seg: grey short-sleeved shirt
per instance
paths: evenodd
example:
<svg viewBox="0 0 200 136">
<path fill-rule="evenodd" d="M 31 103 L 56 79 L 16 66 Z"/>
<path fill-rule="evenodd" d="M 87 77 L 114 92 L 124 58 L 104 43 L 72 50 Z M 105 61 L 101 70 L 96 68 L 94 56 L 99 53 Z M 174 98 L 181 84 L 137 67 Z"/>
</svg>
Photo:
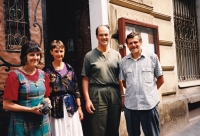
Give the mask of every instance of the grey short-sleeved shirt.
<svg viewBox="0 0 200 136">
<path fill-rule="evenodd" d="M 163 75 L 162 69 L 157 56 L 156 54 L 147 52 L 143 50 L 141 56 L 138 60 L 134 60 L 131 54 L 130 54 L 123 58 L 121 63 L 120 66 L 120 72 L 119 79 L 120 79 L 126 82 L 125 103 L 124 103 L 126 108 L 134 110 L 147 110 L 151 109 L 157 105 L 159 101 L 159 97 L 157 89 L 156 80 L 156 78 Z"/>
<path fill-rule="evenodd" d="M 89 77 L 90 81 L 89 82 L 93 84 L 103 85 L 107 85 L 109 84 L 113 85 L 114 84 L 118 84 L 119 66 L 121 59 L 121 55 L 117 51 L 113 49 L 109 49 L 108 53 L 107 53 L 106 57 L 102 54 L 103 53 L 96 48 L 86 54 L 84 60 L 82 71 L 81 75 Z"/>
</svg>

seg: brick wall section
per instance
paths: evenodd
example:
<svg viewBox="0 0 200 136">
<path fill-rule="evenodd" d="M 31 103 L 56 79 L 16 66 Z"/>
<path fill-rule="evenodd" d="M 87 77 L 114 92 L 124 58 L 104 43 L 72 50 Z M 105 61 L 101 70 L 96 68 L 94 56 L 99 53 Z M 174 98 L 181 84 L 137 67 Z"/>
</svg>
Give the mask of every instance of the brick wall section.
<svg viewBox="0 0 200 136">
<path fill-rule="evenodd" d="M 20 53 L 7 52 L 5 49 L 5 31 L 4 24 L 5 26 L 4 15 L 4 5 L 3 0 L 0 0 L 0 56 L 7 62 L 13 64 L 19 64 L 20 62 L 19 58 L 20 54 Z M 34 27 L 33 25 L 34 21 L 34 13 L 38 0 L 34 0 L 34 1 L 29 0 L 29 15 L 30 31 L 30 35 L 31 35 L 30 39 L 36 41 L 34 42 L 40 43 L 40 30 L 38 26 Z M 7 72 L 4 70 L 8 67 L 1 66 L 3 67 L 0 67 L 0 90 L 3 90 L 4 88 L 6 79 L 8 75 L 12 70 L 16 69 L 16 67 L 11 67 L 11 70 L 8 72 Z M 36 14 L 38 24 L 39 23 L 43 28 L 42 23 L 42 10 L 41 1 L 38 6 Z M 39 68 L 42 68 L 44 65 L 44 57 L 43 57 L 41 65 L 39 65 Z M 43 56 L 44 56 L 44 53 L 43 38 L 42 41 L 41 47 L 43 52 Z M 1 64 L 4 62 L 0 61 L 0 65 Z"/>
<path fill-rule="evenodd" d="M 0 0 L 0 51 L 5 50 L 5 36 L 4 21 L 4 11 L 3 4 L 3 0 Z"/>
<path fill-rule="evenodd" d="M 21 54 L 17 53 L 12 53 L 4 51 L 2 51 L 0 52 L 2 59 L 3 57 L 5 61 L 12 64 L 20 64 L 19 55 Z M 10 72 L 4 71 L 8 68 L 3 66 L 1 67 L 0 68 L 0 90 L 4 90 L 5 82 L 8 75 L 12 70 L 16 69 L 16 67 L 11 67 L 11 70 L 9 71 Z"/>
<path fill-rule="evenodd" d="M 19 55 L 17 54 L 19 53 L 10 53 L 5 51 L 5 31 L 4 24 L 5 26 L 4 15 L 4 5 L 3 0 L 0 0 L 0 56 L 5 60 L 10 63 L 14 63 L 16 64 L 20 61 L 17 59 Z M 3 67 L 0 67 L 0 90 L 3 90 L 5 85 L 5 81 L 9 73 L 4 70 L 8 67 L 1 66 Z M 4 62 L 0 61 L 0 65 L 1 64 Z"/>
<path fill-rule="evenodd" d="M 30 32 L 31 40 L 33 40 L 38 43 L 40 43 L 40 37 L 41 39 L 40 34 L 41 34 L 39 26 L 36 25 L 36 27 L 33 26 L 34 20 L 34 14 L 38 0 L 29 0 L 29 18 Z M 41 0 L 39 4 L 40 5 L 38 5 L 36 13 L 36 17 L 37 21 L 42 28 L 43 28 L 42 15 L 42 11 Z M 43 51 L 44 48 L 43 47 L 43 36 L 42 38 L 42 43 L 41 47 Z M 43 35 L 43 31 L 42 34 Z"/>
<path fill-rule="evenodd" d="M 3 4 L 3 0 L 0 0 L 0 54 L 2 54 L 2 53 L 5 49 L 5 37 L 4 22 L 4 13 Z M 2 74 L 0 73 L 0 89 L 3 89 L 3 86 L 1 84 L 2 84 L 2 80 L 5 79 L 5 74 Z M 0 71 L 2 71 L 2 69 L 0 66 Z M 0 60 L 0 65 L 2 63 Z"/>
<path fill-rule="evenodd" d="M 29 18 L 30 34 L 30 39 L 38 43 L 39 45 L 40 43 L 40 39 L 42 38 L 41 48 L 43 53 L 43 57 L 41 61 L 42 63 L 43 64 L 39 65 L 39 68 L 42 68 L 44 65 L 44 59 L 45 61 L 44 56 L 45 58 L 44 51 L 44 41 L 43 36 L 44 34 L 42 29 L 41 33 L 40 30 L 39 26 L 36 25 L 36 27 L 33 26 L 34 22 L 34 14 L 37 4 L 38 0 L 29 0 L 28 5 L 29 3 Z M 39 24 L 43 30 L 43 26 L 42 13 L 42 3 L 41 0 L 37 8 L 36 13 L 36 18 L 38 24 L 39 22 Z M 42 32 L 42 36 L 41 38 L 41 34 Z"/>
</svg>

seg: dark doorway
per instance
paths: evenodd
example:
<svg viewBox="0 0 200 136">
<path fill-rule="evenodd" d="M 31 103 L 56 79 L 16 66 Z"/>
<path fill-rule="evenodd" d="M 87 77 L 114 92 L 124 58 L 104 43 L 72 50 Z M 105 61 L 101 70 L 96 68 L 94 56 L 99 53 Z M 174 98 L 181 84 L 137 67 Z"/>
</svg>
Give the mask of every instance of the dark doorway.
<svg viewBox="0 0 200 136">
<path fill-rule="evenodd" d="M 46 64 L 48 64 L 52 61 L 49 52 L 49 47 L 50 43 L 54 40 L 61 40 L 64 44 L 66 48 L 65 59 L 65 61 L 73 66 L 78 73 L 79 74 L 77 67 L 81 68 L 80 67 L 82 64 L 84 56 L 87 52 L 91 50 L 90 32 L 89 25 L 90 27 L 89 20 L 89 9 L 88 0 L 47 0 L 45 1 L 46 5 L 46 15 L 46 19 L 44 23 L 44 29 L 46 25 L 46 29 L 44 31 L 45 49 L 46 50 L 45 59 Z"/>
<path fill-rule="evenodd" d="M 72 65 L 76 72 L 77 77 L 81 87 L 81 71 L 84 57 L 87 52 L 91 50 L 90 30 L 89 17 L 89 9 L 88 0 L 43 0 L 43 25 L 44 35 L 45 57 L 45 65 L 49 65 L 51 63 L 52 59 L 50 54 L 49 47 L 52 41 L 55 40 L 62 40 L 66 48 L 66 51 L 64 61 Z"/>
<path fill-rule="evenodd" d="M 61 40 L 64 44 L 66 47 L 67 51 L 65 55 L 65 61 L 67 61 L 67 63 L 70 59 L 68 58 L 72 58 L 76 56 L 75 45 L 76 43 L 75 39 L 76 35 L 75 30 L 75 9 L 75 1 L 71 0 L 47 0 L 46 2 L 46 6 L 47 20 L 48 46 L 54 40 Z M 50 57 L 46 58 L 49 59 L 50 59 Z M 46 61 L 50 61 L 52 60 L 48 60 Z"/>
</svg>

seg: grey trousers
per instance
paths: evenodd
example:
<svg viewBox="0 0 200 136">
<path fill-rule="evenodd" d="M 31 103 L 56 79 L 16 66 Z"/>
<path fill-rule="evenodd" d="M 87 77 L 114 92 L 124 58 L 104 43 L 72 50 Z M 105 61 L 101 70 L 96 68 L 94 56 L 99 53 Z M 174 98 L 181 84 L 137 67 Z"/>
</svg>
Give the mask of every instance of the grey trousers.
<svg viewBox="0 0 200 136">
<path fill-rule="evenodd" d="M 121 103 L 119 87 L 109 86 L 105 86 L 91 85 L 90 88 L 89 92 L 90 98 L 95 108 L 95 110 L 94 114 L 90 114 L 89 116 L 90 124 L 90 136 L 119 136 L 119 127 L 121 111 Z"/>
</svg>

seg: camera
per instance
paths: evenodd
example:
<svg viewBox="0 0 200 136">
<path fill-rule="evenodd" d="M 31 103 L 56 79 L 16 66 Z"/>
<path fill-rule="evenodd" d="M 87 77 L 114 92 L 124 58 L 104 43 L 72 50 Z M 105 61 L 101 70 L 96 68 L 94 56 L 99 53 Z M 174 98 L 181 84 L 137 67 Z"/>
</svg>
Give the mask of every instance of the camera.
<svg viewBox="0 0 200 136">
<path fill-rule="evenodd" d="M 43 114 L 45 115 L 46 114 L 50 111 L 52 107 L 51 104 L 47 103 L 49 102 L 44 101 L 39 104 L 43 106 L 39 108 L 39 111 Z"/>
</svg>

